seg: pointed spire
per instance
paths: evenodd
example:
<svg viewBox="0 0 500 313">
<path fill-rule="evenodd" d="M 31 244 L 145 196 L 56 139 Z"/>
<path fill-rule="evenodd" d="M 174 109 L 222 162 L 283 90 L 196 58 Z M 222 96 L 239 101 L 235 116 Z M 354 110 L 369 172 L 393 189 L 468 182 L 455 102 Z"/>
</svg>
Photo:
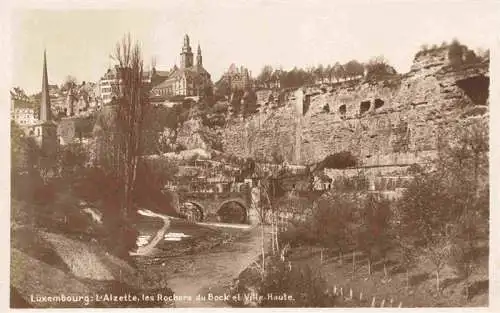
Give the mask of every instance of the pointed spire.
<svg viewBox="0 0 500 313">
<path fill-rule="evenodd" d="M 202 56 L 200 44 L 198 42 L 197 55 L 197 66 L 201 67 L 202 65 Z"/>
<path fill-rule="evenodd" d="M 43 69 L 42 80 L 41 102 L 40 103 L 40 120 L 45 122 L 46 121 L 50 121 L 52 118 L 51 113 L 51 109 L 49 91 L 48 78 L 47 69 L 46 54 L 46 50 L 44 49 Z"/>
</svg>

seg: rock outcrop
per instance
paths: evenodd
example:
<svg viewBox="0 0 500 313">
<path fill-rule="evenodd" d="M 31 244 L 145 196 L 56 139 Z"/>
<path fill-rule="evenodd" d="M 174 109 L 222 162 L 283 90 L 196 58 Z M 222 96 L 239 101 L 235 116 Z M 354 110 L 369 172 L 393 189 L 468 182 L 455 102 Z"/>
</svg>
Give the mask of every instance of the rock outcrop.
<svg viewBox="0 0 500 313">
<path fill-rule="evenodd" d="M 297 164 L 309 164 L 314 163 L 335 152 L 349 151 L 355 155 L 363 166 L 377 166 L 398 165 L 425 162 L 436 155 L 438 139 L 441 131 L 459 120 L 474 116 L 488 119 L 489 61 L 451 66 L 448 61 L 448 51 L 445 47 L 418 53 L 410 72 L 381 81 L 342 82 L 325 88 L 311 87 L 283 93 L 278 106 L 267 110 L 271 93 L 257 92 L 262 111 L 247 118 L 231 118 L 222 131 L 224 151 L 237 156 L 271 159 L 273 154 L 280 153 L 287 161 Z"/>
</svg>

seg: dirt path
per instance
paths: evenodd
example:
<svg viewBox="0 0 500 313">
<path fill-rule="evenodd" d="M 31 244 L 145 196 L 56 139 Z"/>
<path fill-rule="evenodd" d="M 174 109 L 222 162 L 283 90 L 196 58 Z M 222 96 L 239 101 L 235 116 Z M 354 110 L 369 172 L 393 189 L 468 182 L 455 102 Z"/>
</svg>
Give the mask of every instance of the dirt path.
<svg viewBox="0 0 500 313">
<path fill-rule="evenodd" d="M 223 301 L 206 301 L 202 302 L 196 301 L 197 294 L 206 295 L 210 292 L 215 295 L 222 295 L 231 282 L 235 278 L 261 254 L 261 235 L 260 226 L 246 231 L 248 235 L 234 242 L 227 251 L 207 253 L 183 257 L 188 262 L 192 264 L 192 269 L 175 275 L 168 280 L 168 284 L 177 296 L 190 296 L 192 300 L 182 301 L 176 301 L 176 307 L 225 307 L 228 305 Z M 270 236 L 266 234 L 267 239 Z"/>
</svg>

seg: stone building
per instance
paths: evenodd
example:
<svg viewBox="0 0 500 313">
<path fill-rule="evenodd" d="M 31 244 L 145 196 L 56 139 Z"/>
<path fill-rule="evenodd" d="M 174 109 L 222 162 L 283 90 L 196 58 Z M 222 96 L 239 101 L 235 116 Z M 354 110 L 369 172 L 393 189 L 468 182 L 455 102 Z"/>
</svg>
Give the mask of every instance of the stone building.
<svg viewBox="0 0 500 313">
<path fill-rule="evenodd" d="M 228 70 L 224 75 L 223 79 L 227 79 L 226 80 L 231 88 L 231 90 L 239 89 L 244 90 L 249 89 L 253 87 L 253 82 L 251 76 L 251 72 L 246 68 L 242 66 L 239 69 L 235 64 L 231 64 Z"/>
<path fill-rule="evenodd" d="M 155 97 L 182 96 L 201 96 L 211 91 L 212 85 L 211 76 L 205 68 L 204 70 L 201 49 L 199 45 L 197 50 L 196 63 L 194 63 L 194 58 L 188 35 L 185 35 L 182 49 L 180 54 L 181 58 L 180 67 L 175 66 L 166 79 L 152 88 L 152 96 Z"/>
<path fill-rule="evenodd" d="M 22 126 L 35 124 L 38 121 L 37 114 L 36 110 L 34 108 L 24 107 L 18 107 L 20 108 L 14 108 L 12 111 L 12 115 L 11 117 L 18 125 Z"/>
<path fill-rule="evenodd" d="M 99 81 L 99 92 L 102 104 L 107 104 L 111 102 L 114 96 L 118 95 L 120 91 L 120 87 L 122 86 L 122 79 L 120 76 L 120 68 L 117 64 L 114 68 L 109 68 L 103 76 Z M 152 73 L 148 71 L 143 71 L 143 77 L 142 82 L 145 84 L 151 84 L 151 75 Z"/>
</svg>

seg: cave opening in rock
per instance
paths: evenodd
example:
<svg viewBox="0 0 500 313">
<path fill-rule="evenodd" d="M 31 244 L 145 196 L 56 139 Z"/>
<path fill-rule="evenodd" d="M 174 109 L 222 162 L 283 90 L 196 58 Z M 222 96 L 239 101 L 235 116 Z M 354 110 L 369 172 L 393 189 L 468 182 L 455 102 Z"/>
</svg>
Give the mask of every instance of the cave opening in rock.
<svg viewBox="0 0 500 313">
<path fill-rule="evenodd" d="M 370 101 L 362 101 L 360 104 L 360 114 L 362 114 L 366 112 L 370 109 Z"/>
<path fill-rule="evenodd" d="M 324 105 L 323 108 L 323 112 L 325 113 L 329 113 L 330 111 L 329 105 L 328 103 Z"/>
<path fill-rule="evenodd" d="M 374 100 L 374 103 L 375 109 L 379 109 L 380 108 L 384 105 L 384 101 L 380 99 L 379 100 L 378 98 Z"/>
<path fill-rule="evenodd" d="M 472 77 L 456 81 L 457 86 L 463 90 L 466 95 L 470 98 L 475 105 L 486 105 L 489 93 L 489 77 L 481 76 Z"/>
<path fill-rule="evenodd" d="M 346 114 L 346 105 L 344 104 L 345 105 L 341 105 L 339 108 L 339 112 L 341 116 L 345 116 Z"/>
</svg>

